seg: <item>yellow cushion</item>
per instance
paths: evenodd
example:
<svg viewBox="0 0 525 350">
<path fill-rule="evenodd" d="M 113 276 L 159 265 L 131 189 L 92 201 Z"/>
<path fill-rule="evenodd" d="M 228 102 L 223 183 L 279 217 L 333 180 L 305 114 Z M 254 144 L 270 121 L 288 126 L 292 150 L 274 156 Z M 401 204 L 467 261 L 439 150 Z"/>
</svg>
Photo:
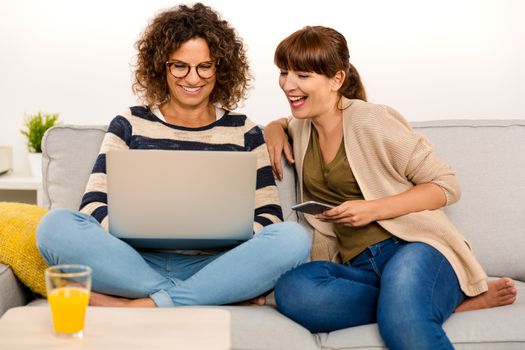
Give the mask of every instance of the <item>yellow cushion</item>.
<svg viewBox="0 0 525 350">
<path fill-rule="evenodd" d="M 19 203 L 0 202 L 0 262 L 11 267 L 15 275 L 27 286 L 33 291 L 43 296 L 47 295 L 46 294 L 44 271 L 47 267 L 36 246 L 36 229 L 39 222 L 47 210 L 34 205 Z"/>
</svg>

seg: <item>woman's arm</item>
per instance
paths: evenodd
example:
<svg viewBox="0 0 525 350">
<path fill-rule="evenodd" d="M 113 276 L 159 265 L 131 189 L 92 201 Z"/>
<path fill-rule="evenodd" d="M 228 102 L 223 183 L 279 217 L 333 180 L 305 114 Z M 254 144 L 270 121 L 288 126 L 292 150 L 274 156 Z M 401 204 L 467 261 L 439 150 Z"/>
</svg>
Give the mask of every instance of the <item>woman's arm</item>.
<svg viewBox="0 0 525 350">
<path fill-rule="evenodd" d="M 254 128 L 247 133 L 245 137 L 247 150 L 256 154 L 257 158 L 257 174 L 255 198 L 255 210 L 253 230 L 255 234 L 265 226 L 283 221 L 283 216 L 279 198 L 278 190 L 273 176 L 268 153 L 261 128 L 254 126 Z"/>
<path fill-rule="evenodd" d="M 106 164 L 106 153 L 110 150 L 121 149 L 125 149 L 129 148 L 126 141 L 127 135 L 131 135 L 131 126 L 127 120 L 120 115 L 111 121 L 103 140 L 98 155 L 87 183 L 85 191 L 81 201 L 79 210 L 84 213 L 94 217 L 108 231 L 109 225 L 107 218 L 108 213 L 107 202 L 107 187 Z"/>
<path fill-rule="evenodd" d="M 363 226 L 375 221 L 389 219 L 415 212 L 426 210 L 431 210 L 443 207 L 446 203 L 446 197 L 442 188 L 435 184 L 429 182 L 424 184 L 419 184 L 404 192 L 393 196 L 389 196 L 374 200 L 354 200 L 345 202 L 333 209 L 324 212 L 316 216 L 319 220 L 343 224 L 350 226 Z"/>
<path fill-rule="evenodd" d="M 282 118 L 269 123 L 264 129 L 264 136 L 268 151 L 273 172 L 276 177 L 281 180 L 283 177 L 283 172 L 281 162 L 281 155 L 284 153 L 286 160 L 291 163 L 294 163 L 293 151 L 288 141 L 288 136 L 287 132 L 288 128 L 288 121 L 286 118 Z"/>
<path fill-rule="evenodd" d="M 402 176 L 406 178 L 406 186 L 397 193 L 391 191 L 390 187 L 384 190 L 382 195 L 373 197 L 369 200 L 357 200 L 344 202 L 339 206 L 320 215 L 319 219 L 355 226 L 362 226 L 374 221 L 389 219 L 420 211 L 437 209 L 454 202 L 459 198 L 460 190 L 452 169 L 433 154 L 431 145 L 424 136 L 413 131 L 409 125 L 400 114 L 390 108 L 382 106 L 376 106 L 373 110 L 374 118 L 358 119 L 360 136 L 369 143 L 363 146 L 365 159 L 375 159 L 379 157 L 381 161 L 373 161 L 370 165 L 377 165 L 372 172 L 373 176 L 385 176 L 385 183 L 400 184 Z M 364 183 L 359 186 L 364 186 L 370 193 L 369 183 Z M 397 176 L 392 176 L 393 171 L 397 172 Z"/>
</svg>

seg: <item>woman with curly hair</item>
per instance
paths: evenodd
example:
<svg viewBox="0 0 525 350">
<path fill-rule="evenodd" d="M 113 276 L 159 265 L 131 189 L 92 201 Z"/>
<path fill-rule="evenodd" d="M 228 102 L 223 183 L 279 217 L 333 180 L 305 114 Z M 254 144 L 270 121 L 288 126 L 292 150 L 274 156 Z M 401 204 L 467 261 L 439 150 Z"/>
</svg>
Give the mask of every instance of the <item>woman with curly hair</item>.
<svg viewBox="0 0 525 350">
<path fill-rule="evenodd" d="M 37 234 L 38 247 L 48 264 L 78 263 L 88 265 L 93 269 L 93 292 L 90 301 L 91 305 L 110 306 L 139 306 L 220 305 L 247 301 L 256 304 L 264 304 L 266 299 L 262 295 L 273 288 L 276 281 L 286 271 L 302 263 L 309 256 L 310 241 L 302 227 L 294 223 L 282 223 L 282 212 L 261 129 L 244 115 L 231 112 L 244 97 L 250 80 L 249 69 L 243 43 L 231 26 L 209 7 L 198 3 L 191 7 L 181 5 L 158 14 L 149 25 L 136 44 L 138 55 L 133 90 L 143 101 L 145 105 L 132 107 L 111 121 L 86 188 L 79 211 L 60 209 L 49 212 L 40 223 Z M 188 251 L 146 251 L 138 249 L 108 233 L 106 165 L 106 151 L 116 149 L 212 150 L 254 152 L 257 157 L 257 187 L 252 239 L 226 251 L 196 254 Z"/>
</svg>

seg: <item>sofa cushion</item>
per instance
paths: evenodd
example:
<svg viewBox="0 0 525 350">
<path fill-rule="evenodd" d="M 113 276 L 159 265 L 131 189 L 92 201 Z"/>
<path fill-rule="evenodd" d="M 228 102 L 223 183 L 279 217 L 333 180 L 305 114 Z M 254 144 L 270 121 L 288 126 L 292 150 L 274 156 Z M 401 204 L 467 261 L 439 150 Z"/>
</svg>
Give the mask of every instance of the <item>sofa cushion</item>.
<svg viewBox="0 0 525 350">
<path fill-rule="evenodd" d="M 525 196 L 525 120 L 449 120 L 412 123 L 416 130 L 426 135 L 434 146 L 435 152 L 455 170 L 462 190 L 462 196 L 459 202 L 445 209 L 451 219 L 469 241 L 474 252 L 488 274 L 492 276 L 506 276 L 525 281 L 525 240 L 522 235 L 525 224 L 525 213 L 521 203 Z"/>
<path fill-rule="evenodd" d="M 44 206 L 51 209 L 58 208 L 67 208 L 73 210 L 78 210 L 85 187 L 95 161 L 106 130 L 106 126 L 85 126 L 61 125 L 49 129 L 45 134 L 42 141 L 43 185 L 43 195 Z"/>
<path fill-rule="evenodd" d="M 501 349 L 525 349 L 525 334 L 522 330 L 525 323 L 525 282 L 515 282 L 518 289 L 517 302 L 513 305 L 453 314 L 444 324 L 444 328 L 451 341 L 456 349 L 482 349 L 486 350 Z M 380 335 L 377 324 L 350 328 L 329 333 L 318 334 L 323 349 L 386 349 Z"/>
<path fill-rule="evenodd" d="M 280 349 L 284 350 L 293 349 L 310 350 L 319 349 L 316 340 L 316 336 L 312 334 L 307 330 L 281 314 L 273 306 L 227 306 L 222 308 L 231 312 L 232 344 L 232 349 Z"/>
<path fill-rule="evenodd" d="M 35 205 L 19 203 L 14 203 L 0 202 L 0 262 L 11 267 L 15 275 L 27 286 L 33 291 L 41 295 L 46 295 L 46 291 L 44 277 L 44 271 L 47 266 L 37 249 L 35 236 L 36 234 L 36 228 L 40 220 L 46 212 L 46 210 Z"/>
<path fill-rule="evenodd" d="M 283 169 L 283 180 L 275 180 L 279 191 L 281 205 L 283 212 L 283 216 L 285 220 L 293 221 L 297 221 L 297 213 L 290 208 L 294 205 L 297 204 L 297 200 L 295 184 L 296 180 L 294 167 L 286 162 L 283 156 L 283 161 L 282 165 Z"/>
</svg>

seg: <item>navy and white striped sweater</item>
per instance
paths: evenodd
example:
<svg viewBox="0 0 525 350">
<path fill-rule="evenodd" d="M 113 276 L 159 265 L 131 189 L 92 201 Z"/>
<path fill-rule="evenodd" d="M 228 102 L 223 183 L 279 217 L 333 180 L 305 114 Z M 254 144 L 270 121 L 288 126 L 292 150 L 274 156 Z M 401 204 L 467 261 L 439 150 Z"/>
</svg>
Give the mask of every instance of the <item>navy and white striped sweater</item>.
<svg viewBox="0 0 525 350">
<path fill-rule="evenodd" d="M 193 128 L 181 127 L 167 124 L 152 113 L 150 109 L 144 106 L 130 107 L 125 113 L 114 118 L 109 125 L 87 185 L 80 207 L 80 211 L 94 217 L 108 230 L 107 205 L 106 154 L 109 150 L 126 149 L 198 150 L 231 151 L 240 151 L 255 152 L 257 156 L 256 200 L 253 227 L 255 233 L 263 227 L 283 220 L 278 194 L 271 168 L 269 158 L 261 129 L 244 115 L 234 113 L 226 111 L 223 117 L 211 124 L 203 127 Z"/>
</svg>

